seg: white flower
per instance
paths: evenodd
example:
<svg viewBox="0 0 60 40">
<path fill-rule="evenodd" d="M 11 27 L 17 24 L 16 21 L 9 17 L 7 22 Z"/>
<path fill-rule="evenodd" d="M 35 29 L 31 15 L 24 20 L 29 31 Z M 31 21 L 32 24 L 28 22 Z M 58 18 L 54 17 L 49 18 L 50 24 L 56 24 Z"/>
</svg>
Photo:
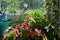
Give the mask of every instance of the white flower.
<svg viewBox="0 0 60 40">
<path fill-rule="evenodd" d="M 8 32 L 9 30 L 10 29 L 6 29 L 5 32 Z"/>
<path fill-rule="evenodd" d="M 11 29 L 11 27 L 8 27 L 8 29 Z"/>
<path fill-rule="evenodd" d="M 26 8 L 28 7 L 28 4 L 27 5 L 26 3 L 22 5 Z"/>
</svg>

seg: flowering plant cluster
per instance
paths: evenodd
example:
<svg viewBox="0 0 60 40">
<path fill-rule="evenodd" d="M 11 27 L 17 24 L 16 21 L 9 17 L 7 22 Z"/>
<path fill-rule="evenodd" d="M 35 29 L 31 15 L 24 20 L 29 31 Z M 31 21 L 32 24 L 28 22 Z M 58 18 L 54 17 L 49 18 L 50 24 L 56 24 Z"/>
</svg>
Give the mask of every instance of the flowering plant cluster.
<svg viewBox="0 0 60 40">
<path fill-rule="evenodd" d="M 14 28 L 12 28 L 12 30 L 10 30 L 10 32 L 8 30 L 6 34 L 5 37 L 4 37 L 5 39 L 10 40 L 11 39 L 11 40 L 14 40 L 19 37 L 19 38 L 22 38 L 22 40 L 28 40 L 29 38 L 30 40 L 35 40 L 35 36 L 36 38 L 39 37 L 39 38 L 42 37 L 43 40 L 43 31 L 41 29 L 37 29 L 37 28 L 33 29 L 31 28 L 31 25 L 29 24 L 29 22 L 27 22 L 27 20 L 24 20 L 22 24 L 19 23 L 19 24 L 16 25 Z M 12 39 L 10 38 L 13 37 Z M 36 36 L 38 36 L 36 37 Z M 9 32 L 9 33 L 8 32 Z M 19 36 L 20 36 L 20 37 Z M 40 39 L 39 40 L 40 40 Z"/>
<path fill-rule="evenodd" d="M 27 14 L 27 17 L 26 20 L 23 20 L 23 22 L 22 23 L 16 24 L 16 26 L 14 26 L 14 28 L 12 30 L 13 31 L 13 38 L 14 38 L 14 40 L 16 39 L 19 39 L 19 40 L 22 39 L 22 40 L 49 40 L 50 39 L 53 40 L 53 37 L 55 35 L 54 29 L 56 27 L 52 26 L 47 19 L 46 17 L 46 13 L 44 13 L 43 11 L 40 11 L 40 10 L 34 10 L 34 11 L 30 12 Z M 9 38 L 12 37 L 12 33 L 10 33 L 11 36 L 8 36 Z M 52 32 L 53 29 L 53 32 Z M 50 35 L 50 37 L 49 36 Z M 19 38 L 21 38 L 19 39 Z M 11 39 L 11 40 L 13 40 Z M 14 30 L 13 30 L 14 29 Z M 51 32 L 51 33 L 50 32 Z M 9 33 L 8 33 L 9 34 Z M 54 33 L 54 34 L 53 33 Z M 52 35 L 53 35 L 53 36 Z"/>
<path fill-rule="evenodd" d="M 40 29 L 34 28 L 36 29 L 32 29 L 30 24 L 26 22 L 28 21 L 26 20 L 24 20 L 22 24 L 17 24 L 19 25 L 15 26 L 19 28 L 20 26 L 19 32 L 20 30 L 20 36 L 21 36 L 23 40 L 30 39 L 30 40 L 34 40 L 35 35 L 36 36 L 40 38 L 40 37 L 43 37 L 43 31 Z M 21 33 L 22 33 L 22 34 L 21 35 Z M 42 39 L 43 39 L 44 38 L 42 38 Z"/>
</svg>

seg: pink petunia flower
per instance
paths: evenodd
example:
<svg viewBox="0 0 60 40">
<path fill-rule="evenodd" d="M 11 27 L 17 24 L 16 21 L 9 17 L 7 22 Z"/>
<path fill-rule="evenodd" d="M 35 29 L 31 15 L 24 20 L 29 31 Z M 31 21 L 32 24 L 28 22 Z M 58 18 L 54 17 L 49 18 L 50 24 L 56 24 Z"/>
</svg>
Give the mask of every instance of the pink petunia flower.
<svg viewBox="0 0 60 40">
<path fill-rule="evenodd" d="M 42 32 L 41 28 L 40 30 L 36 29 L 35 29 L 35 32 L 37 36 L 43 36 Z"/>
<path fill-rule="evenodd" d="M 15 26 L 19 29 L 20 28 L 20 24 L 18 24 Z"/>
<path fill-rule="evenodd" d="M 33 38 L 34 36 L 34 32 L 30 32 L 29 35 L 30 38 Z"/>
<path fill-rule="evenodd" d="M 26 23 L 28 22 L 25 20 L 24 19 L 24 23 L 22 25 L 24 29 L 28 31 L 29 29 L 30 31 L 30 25 Z"/>
<path fill-rule="evenodd" d="M 18 29 L 16 28 L 14 28 L 14 33 L 15 37 L 18 37 L 20 34 Z"/>
</svg>

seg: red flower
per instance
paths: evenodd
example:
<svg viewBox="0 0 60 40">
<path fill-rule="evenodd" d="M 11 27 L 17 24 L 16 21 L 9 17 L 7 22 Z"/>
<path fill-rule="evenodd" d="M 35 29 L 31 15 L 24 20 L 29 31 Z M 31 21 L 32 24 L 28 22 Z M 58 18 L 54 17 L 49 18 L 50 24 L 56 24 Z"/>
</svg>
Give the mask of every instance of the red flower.
<svg viewBox="0 0 60 40">
<path fill-rule="evenodd" d="M 17 24 L 16 26 L 19 30 L 20 25 L 21 24 Z"/>
<path fill-rule="evenodd" d="M 23 24 L 23 28 L 28 31 L 29 29 L 30 31 L 30 26 L 27 24 Z"/>
<path fill-rule="evenodd" d="M 30 30 L 30 27 L 23 27 L 26 31 Z"/>
<path fill-rule="evenodd" d="M 22 25 L 24 29 L 28 31 L 29 29 L 30 31 L 30 25 L 28 24 L 27 23 L 25 19 L 24 22 Z"/>
<path fill-rule="evenodd" d="M 43 36 L 42 32 L 41 28 L 40 30 L 36 29 L 35 29 L 36 35 L 39 36 Z"/>
<path fill-rule="evenodd" d="M 33 38 L 34 36 L 34 32 L 30 32 L 29 35 L 30 38 Z"/>
<path fill-rule="evenodd" d="M 28 26 L 23 26 L 24 29 L 28 31 L 29 29 L 30 31 L 30 27 Z"/>
<path fill-rule="evenodd" d="M 16 28 L 14 28 L 14 33 L 15 37 L 18 37 L 20 34 L 18 29 Z"/>
</svg>

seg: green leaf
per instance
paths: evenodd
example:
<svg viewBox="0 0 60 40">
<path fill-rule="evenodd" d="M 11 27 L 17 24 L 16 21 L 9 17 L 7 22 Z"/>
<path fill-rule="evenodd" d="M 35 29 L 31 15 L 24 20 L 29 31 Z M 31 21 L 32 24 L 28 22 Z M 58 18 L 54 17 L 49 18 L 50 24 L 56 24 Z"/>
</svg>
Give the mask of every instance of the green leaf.
<svg viewBox="0 0 60 40">
<path fill-rule="evenodd" d="M 48 29 L 47 25 L 45 28 L 46 29 Z"/>
<path fill-rule="evenodd" d="M 56 27 L 54 26 L 50 26 L 54 29 Z"/>
<path fill-rule="evenodd" d="M 50 8 L 49 7 L 49 5 L 46 5 L 46 9 Z"/>
<path fill-rule="evenodd" d="M 50 29 L 47 29 L 47 33 L 49 30 Z"/>
</svg>

